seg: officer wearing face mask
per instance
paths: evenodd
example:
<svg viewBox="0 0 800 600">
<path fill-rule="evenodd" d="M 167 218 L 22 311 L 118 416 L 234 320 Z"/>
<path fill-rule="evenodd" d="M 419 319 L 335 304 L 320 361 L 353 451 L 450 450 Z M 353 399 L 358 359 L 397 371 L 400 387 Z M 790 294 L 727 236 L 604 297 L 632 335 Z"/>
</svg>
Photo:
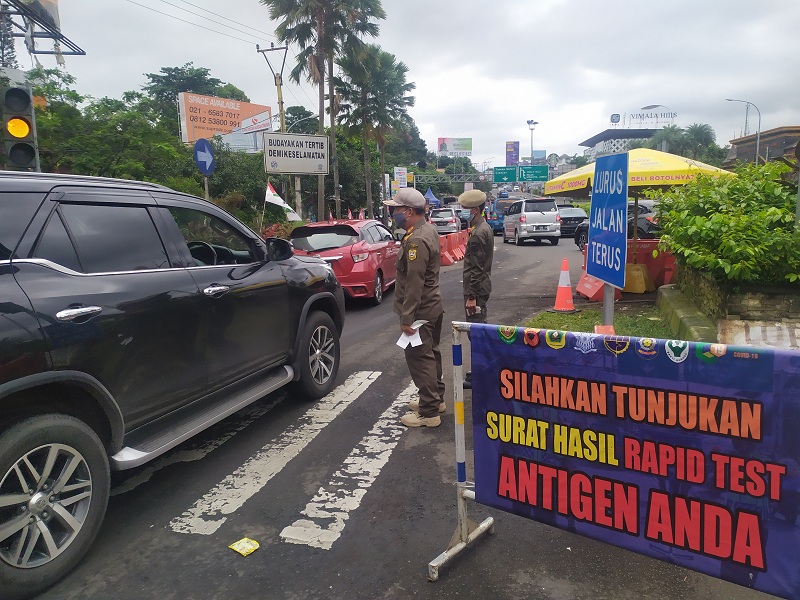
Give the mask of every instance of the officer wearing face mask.
<svg viewBox="0 0 800 600">
<path fill-rule="evenodd" d="M 487 323 L 487 304 L 491 291 L 491 269 L 493 257 L 494 236 L 491 228 L 486 222 L 483 216 L 486 205 L 486 194 L 479 190 L 474 189 L 463 193 L 459 196 L 458 201 L 462 207 L 470 210 L 470 219 L 469 236 L 465 251 L 463 266 L 463 290 L 465 306 L 466 320 L 473 323 Z M 471 372 L 467 372 L 464 383 L 464 388 L 471 389 Z"/>
<path fill-rule="evenodd" d="M 400 328 L 405 334 L 414 335 L 414 329 L 410 326 L 417 320 L 427 321 L 418 329 L 423 344 L 416 346 L 408 345 L 404 351 L 407 364 L 412 378 L 419 391 L 419 399 L 409 402 L 410 412 L 400 419 L 403 424 L 410 427 L 438 427 L 441 422 L 439 414 L 445 411 L 444 397 L 445 387 L 442 376 L 442 360 L 439 348 L 443 319 L 443 311 L 439 283 L 440 251 L 439 237 L 434 226 L 425 221 L 425 197 L 414 188 L 401 188 L 393 200 L 385 202 L 394 208 L 393 217 L 398 228 L 406 230 L 396 264 L 396 278 L 394 298 L 394 311 L 400 318 Z"/>
</svg>

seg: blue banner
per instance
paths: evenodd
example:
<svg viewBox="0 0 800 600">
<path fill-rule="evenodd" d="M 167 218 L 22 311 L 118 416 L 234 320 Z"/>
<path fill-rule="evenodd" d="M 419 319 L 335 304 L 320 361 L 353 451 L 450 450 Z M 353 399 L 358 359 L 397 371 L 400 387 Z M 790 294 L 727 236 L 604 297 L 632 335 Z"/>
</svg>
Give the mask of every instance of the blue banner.
<svg viewBox="0 0 800 600">
<path fill-rule="evenodd" d="M 475 487 L 477 502 L 784 598 L 800 598 L 800 471 L 800 352 L 759 348 L 473 324 L 471 330 Z"/>
</svg>

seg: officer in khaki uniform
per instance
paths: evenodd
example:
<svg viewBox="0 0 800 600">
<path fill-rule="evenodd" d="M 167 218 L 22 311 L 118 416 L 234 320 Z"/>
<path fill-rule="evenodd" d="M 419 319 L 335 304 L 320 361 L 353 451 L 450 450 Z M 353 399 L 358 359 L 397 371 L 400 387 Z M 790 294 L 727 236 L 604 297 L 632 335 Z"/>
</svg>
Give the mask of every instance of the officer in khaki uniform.
<svg viewBox="0 0 800 600">
<path fill-rule="evenodd" d="M 440 253 L 439 237 L 434 227 L 425 221 L 425 197 L 414 188 L 401 188 L 394 199 L 385 203 L 394 207 L 393 217 L 397 226 L 406 230 L 396 264 L 397 269 L 394 299 L 394 312 L 399 315 L 401 330 L 410 335 L 414 334 L 411 324 L 418 320 L 428 321 L 418 329 L 423 344 L 416 347 L 409 345 L 404 350 L 407 364 L 412 378 L 419 391 L 419 400 L 409 403 L 410 412 L 401 418 L 402 424 L 412 427 L 437 427 L 442 422 L 438 414 L 445 411 L 444 396 L 445 388 L 442 376 L 442 360 L 439 348 L 443 319 L 443 311 L 439 283 Z"/>
<path fill-rule="evenodd" d="M 460 205 L 470 210 L 470 220 L 469 237 L 466 247 L 463 265 L 463 290 L 465 306 L 466 321 L 476 323 L 487 323 L 487 305 L 491 291 L 491 269 L 493 257 L 494 237 L 492 229 L 486 222 L 483 216 L 486 200 L 486 194 L 479 190 L 470 190 L 460 195 L 458 199 Z M 467 372 L 463 387 L 471 389 L 471 372 Z"/>
</svg>

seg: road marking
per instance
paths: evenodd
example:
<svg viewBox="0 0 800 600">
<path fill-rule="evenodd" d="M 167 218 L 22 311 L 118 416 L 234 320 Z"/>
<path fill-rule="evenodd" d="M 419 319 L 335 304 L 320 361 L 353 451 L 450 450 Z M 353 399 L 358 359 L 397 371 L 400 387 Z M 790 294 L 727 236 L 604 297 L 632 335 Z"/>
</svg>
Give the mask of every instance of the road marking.
<svg viewBox="0 0 800 600">
<path fill-rule="evenodd" d="M 417 389 L 412 383 L 400 394 L 392 405 L 383 413 L 367 435 L 359 443 L 345 460 L 341 469 L 335 473 L 326 486 L 321 488 L 301 513 L 309 518 L 299 520 L 281 530 L 280 537 L 289 542 L 328 550 L 341 535 L 351 512 L 357 509 L 369 488 L 389 459 L 402 434 L 408 429 L 399 422 L 399 416 L 407 410 L 407 403 L 416 395 Z"/>
<path fill-rule="evenodd" d="M 174 464 L 199 460 L 223 444 L 267 413 L 277 405 L 285 398 L 285 394 L 268 403 L 251 405 L 236 414 L 238 418 L 233 422 L 217 436 L 212 439 L 194 447 L 188 447 L 166 455 L 155 460 L 135 475 L 124 481 L 111 491 L 111 496 L 122 494 L 132 490 L 150 480 L 156 472 L 170 465 Z"/>
<path fill-rule="evenodd" d="M 265 446 L 233 473 L 227 476 L 183 514 L 170 522 L 170 527 L 174 532 L 207 535 L 213 534 L 227 519 L 227 515 L 234 513 L 250 498 L 257 493 L 315 438 L 328 424 L 364 392 L 379 376 L 380 372 L 367 371 L 354 373 L 344 383 L 318 402 L 272 443 Z"/>
</svg>

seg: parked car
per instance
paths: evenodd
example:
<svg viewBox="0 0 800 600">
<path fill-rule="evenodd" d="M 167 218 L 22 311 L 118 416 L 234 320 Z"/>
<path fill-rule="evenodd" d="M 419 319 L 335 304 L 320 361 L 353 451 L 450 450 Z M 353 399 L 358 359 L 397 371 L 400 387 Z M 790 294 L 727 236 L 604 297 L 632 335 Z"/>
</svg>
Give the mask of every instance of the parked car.
<svg viewBox="0 0 800 600">
<path fill-rule="evenodd" d="M 454 208 L 442 208 L 432 210 L 430 216 L 430 223 L 434 225 L 437 231 L 441 235 L 459 232 L 461 229 L 461 220 Z"/>
<path fill-rule="evenodd" d="M 579 224 L 588 218 L 586 213 L 582 208 L 569 205 L 558 205 L 558 211 L 561 221 L 561 237 L 573 236 Z"/>
<path fill-rule="evenodd" d="M 498 198 L 508 198 L 509 196 L 509 194 L 507 190 L 504 189 L 498 193 Z"/>
<path fill-rule="evenodd" d="M 638 227 L 637 237 L 643 239 L 651 239 L 659 237 L 660 229 L 655 214 L 655 205 L 654 201 L 648 200 L 639 200 L 638 205 L 638 217 L 636 220 Z M 580 223 L 577 227 L 574 233 L 574 240 L 579 249 L 583 250 L 588 242 L 589 218 Z M 632 240 L 634 228 L 634 219 L 635 201 L 628 201 L 627 208 L 627 238 Z"/>
<path fill-rule="evenodd" d="M 549 240 L 552 245 L 557 245 L 560 238 L 560 219 L 556 204 L 552 198 L 534 197 L 534 198 L 517 200 L 508 208 L 504 217 L 503 231 L 503 240 L 506 244 L 510 239 L 520 246 L 525 240 L 532 239 L 538 242 L 544 239 Z"/>
<path fill-rule="evenodd" d="M 373 304 L 378 305 L 382 302 L 384 294 L 395 282 L 395 261 L 401 245 L 392 235 L 391 231 L 378 221 L 371 220 L 351 220 L 311 223 L 294 229 L 290 237 L 297 255 L 308 255 L 320 258 L 331 264 L 334 272 L 348 297 L 369 299 Z"/>
<path fill-rule="evenodd" d="M 290 386 L 292 396 L 318 399 L 331 391 L 340 364 L 339 340 L 344 322 L 344 295 L 330 267 L 320 259 L 295 256 L 288 240 L 262 239 L 233 217 L 207 201 L 149 183 L 52 174 L 0 172 L 0 432 L 0 583 L 4 600 L 33 596 L 56 582 L 78 564 L 100 530 L 110 493 L 110 471 L 140 466 L 279 387 Z"/>
</svg>

